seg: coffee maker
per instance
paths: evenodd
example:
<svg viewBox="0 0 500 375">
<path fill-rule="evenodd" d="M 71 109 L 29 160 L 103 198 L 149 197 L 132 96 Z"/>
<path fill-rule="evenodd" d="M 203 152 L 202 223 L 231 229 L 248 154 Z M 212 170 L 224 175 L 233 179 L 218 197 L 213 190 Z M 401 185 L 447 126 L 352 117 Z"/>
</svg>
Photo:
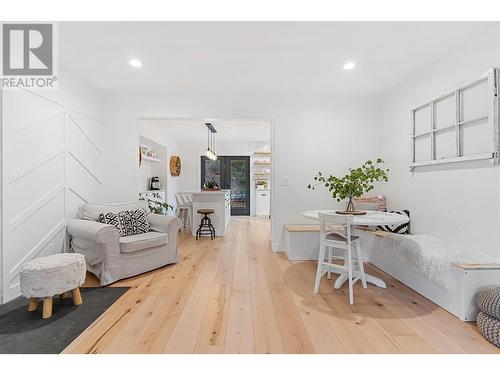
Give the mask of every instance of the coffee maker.
<svg viewBox="0 0 500 375">
<path fill-rule="evenodd" d="M 161 186 L 160 180 L 159 177 L 152 177 L 151 180 L 150 185 L 150 189 L 153 190 L 160 190 Z"/>
</svg>

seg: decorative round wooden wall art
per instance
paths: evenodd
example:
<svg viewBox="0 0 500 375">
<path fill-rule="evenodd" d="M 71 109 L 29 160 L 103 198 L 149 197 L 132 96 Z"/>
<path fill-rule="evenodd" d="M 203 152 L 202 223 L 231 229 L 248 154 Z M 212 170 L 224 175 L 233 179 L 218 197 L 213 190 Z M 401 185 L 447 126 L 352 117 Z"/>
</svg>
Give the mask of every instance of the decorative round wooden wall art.
<svg viewBox="0 0 500 375">
<path fill-rule="evenodd" d="M 173 155 L 175 156 L 171 156 L 170 161 L 170 170 L 171 176 L 179 176 L 181 172 L 181 160 L 179 156 Z"/>
</svg>

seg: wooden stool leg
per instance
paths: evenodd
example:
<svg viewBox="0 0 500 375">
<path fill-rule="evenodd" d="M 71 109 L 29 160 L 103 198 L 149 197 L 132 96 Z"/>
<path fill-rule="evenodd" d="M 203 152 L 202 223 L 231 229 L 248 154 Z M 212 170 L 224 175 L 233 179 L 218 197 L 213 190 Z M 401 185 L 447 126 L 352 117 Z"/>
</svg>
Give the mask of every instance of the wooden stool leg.
<svg viewBox="0 0 500 375">
<path fill-rule="evenodd" d="M 64 300 L 65 299 L 69 297 L 68 292 L 63 292 L 65 293 L 60 294 L 60 299 Z"/>
<path fill-rule="evenodd" d="M 72 293 L 74 305 L 81 305 L 83 302 L 80 290 L 79 288 L 76 288 L 72 290 Z"/>
<path fill-rule="evenodd" d="M 42 317 L 43 319 L 47 319 L 51 317 L 52 315 L 52 310 L 53 298 L 51 297 L 45 297 L 43 303 L 43 312 Z"/>
<path fill-rule="evenodd" d="M 27 311 L 32 312 L 32 311 L 36 311 L 38 306 L 39 298 L 30 298 L 30 299 L 28 303 Z"/>
</svg>

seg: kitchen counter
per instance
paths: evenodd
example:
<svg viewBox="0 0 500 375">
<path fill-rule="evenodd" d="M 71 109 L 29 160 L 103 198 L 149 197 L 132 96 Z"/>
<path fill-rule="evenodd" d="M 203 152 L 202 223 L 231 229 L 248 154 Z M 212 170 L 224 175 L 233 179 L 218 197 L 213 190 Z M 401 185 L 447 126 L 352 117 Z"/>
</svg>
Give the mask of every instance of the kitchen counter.
<svg viewBox="0 0 500 375">
<path fill-rule="evenodd" d="M 220 189 L 218 190 L 202 190 L 198 192 L 192 193 L 195 194 L 225 194 L 228 192 L 230 192 L 230 189 Z"/>
<path fill-rule="evenodd" d="M 224 236 L 231 217 L 230 190 L 226 189 L 222 189 L 220 190 L 193 192 L 192 233 L 195 236 L 200 222 L 203 215 L 198 214 L 196 210 L 203 209 L 214 209 L 214 214 L 209 215 L 216 232 L 216 236 Z"/>
</svg>

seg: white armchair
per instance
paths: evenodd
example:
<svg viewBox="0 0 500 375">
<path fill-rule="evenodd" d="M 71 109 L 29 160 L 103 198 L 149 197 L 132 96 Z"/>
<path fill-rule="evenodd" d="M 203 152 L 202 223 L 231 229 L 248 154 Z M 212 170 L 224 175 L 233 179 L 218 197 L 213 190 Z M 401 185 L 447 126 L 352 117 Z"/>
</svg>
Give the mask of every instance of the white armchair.
<svg viewBox="0 0 500 375">
<path fill-rule="evenodd" d="M 109 205 L 93 204 L 85 204 L 79 207 L 76 219 L 70 220 L 67 225 L 67 230 L 70 237 L 70 242 L 73 252 L 84 254 L 87 264 L 87 269 L 98 277 L 101 285 L 107 285 L 121 279 L 133 276 L 176 262 L 177 258 L 176 238 L 178 230 L 181 226 L 181 222 L 178 218 L 155 214 L 151 213 L 145 201 L 139 201 L 130 203 Z M 134 210 L 142 207 L 148 213 L 147 217 L 151 227 L 151 232 L 130 236 L 120 237 L 118 230 L 115 226 L 97 222 L 98 214 L 110 212 L 116 213 L 126 210 Z"/>
</svg>

